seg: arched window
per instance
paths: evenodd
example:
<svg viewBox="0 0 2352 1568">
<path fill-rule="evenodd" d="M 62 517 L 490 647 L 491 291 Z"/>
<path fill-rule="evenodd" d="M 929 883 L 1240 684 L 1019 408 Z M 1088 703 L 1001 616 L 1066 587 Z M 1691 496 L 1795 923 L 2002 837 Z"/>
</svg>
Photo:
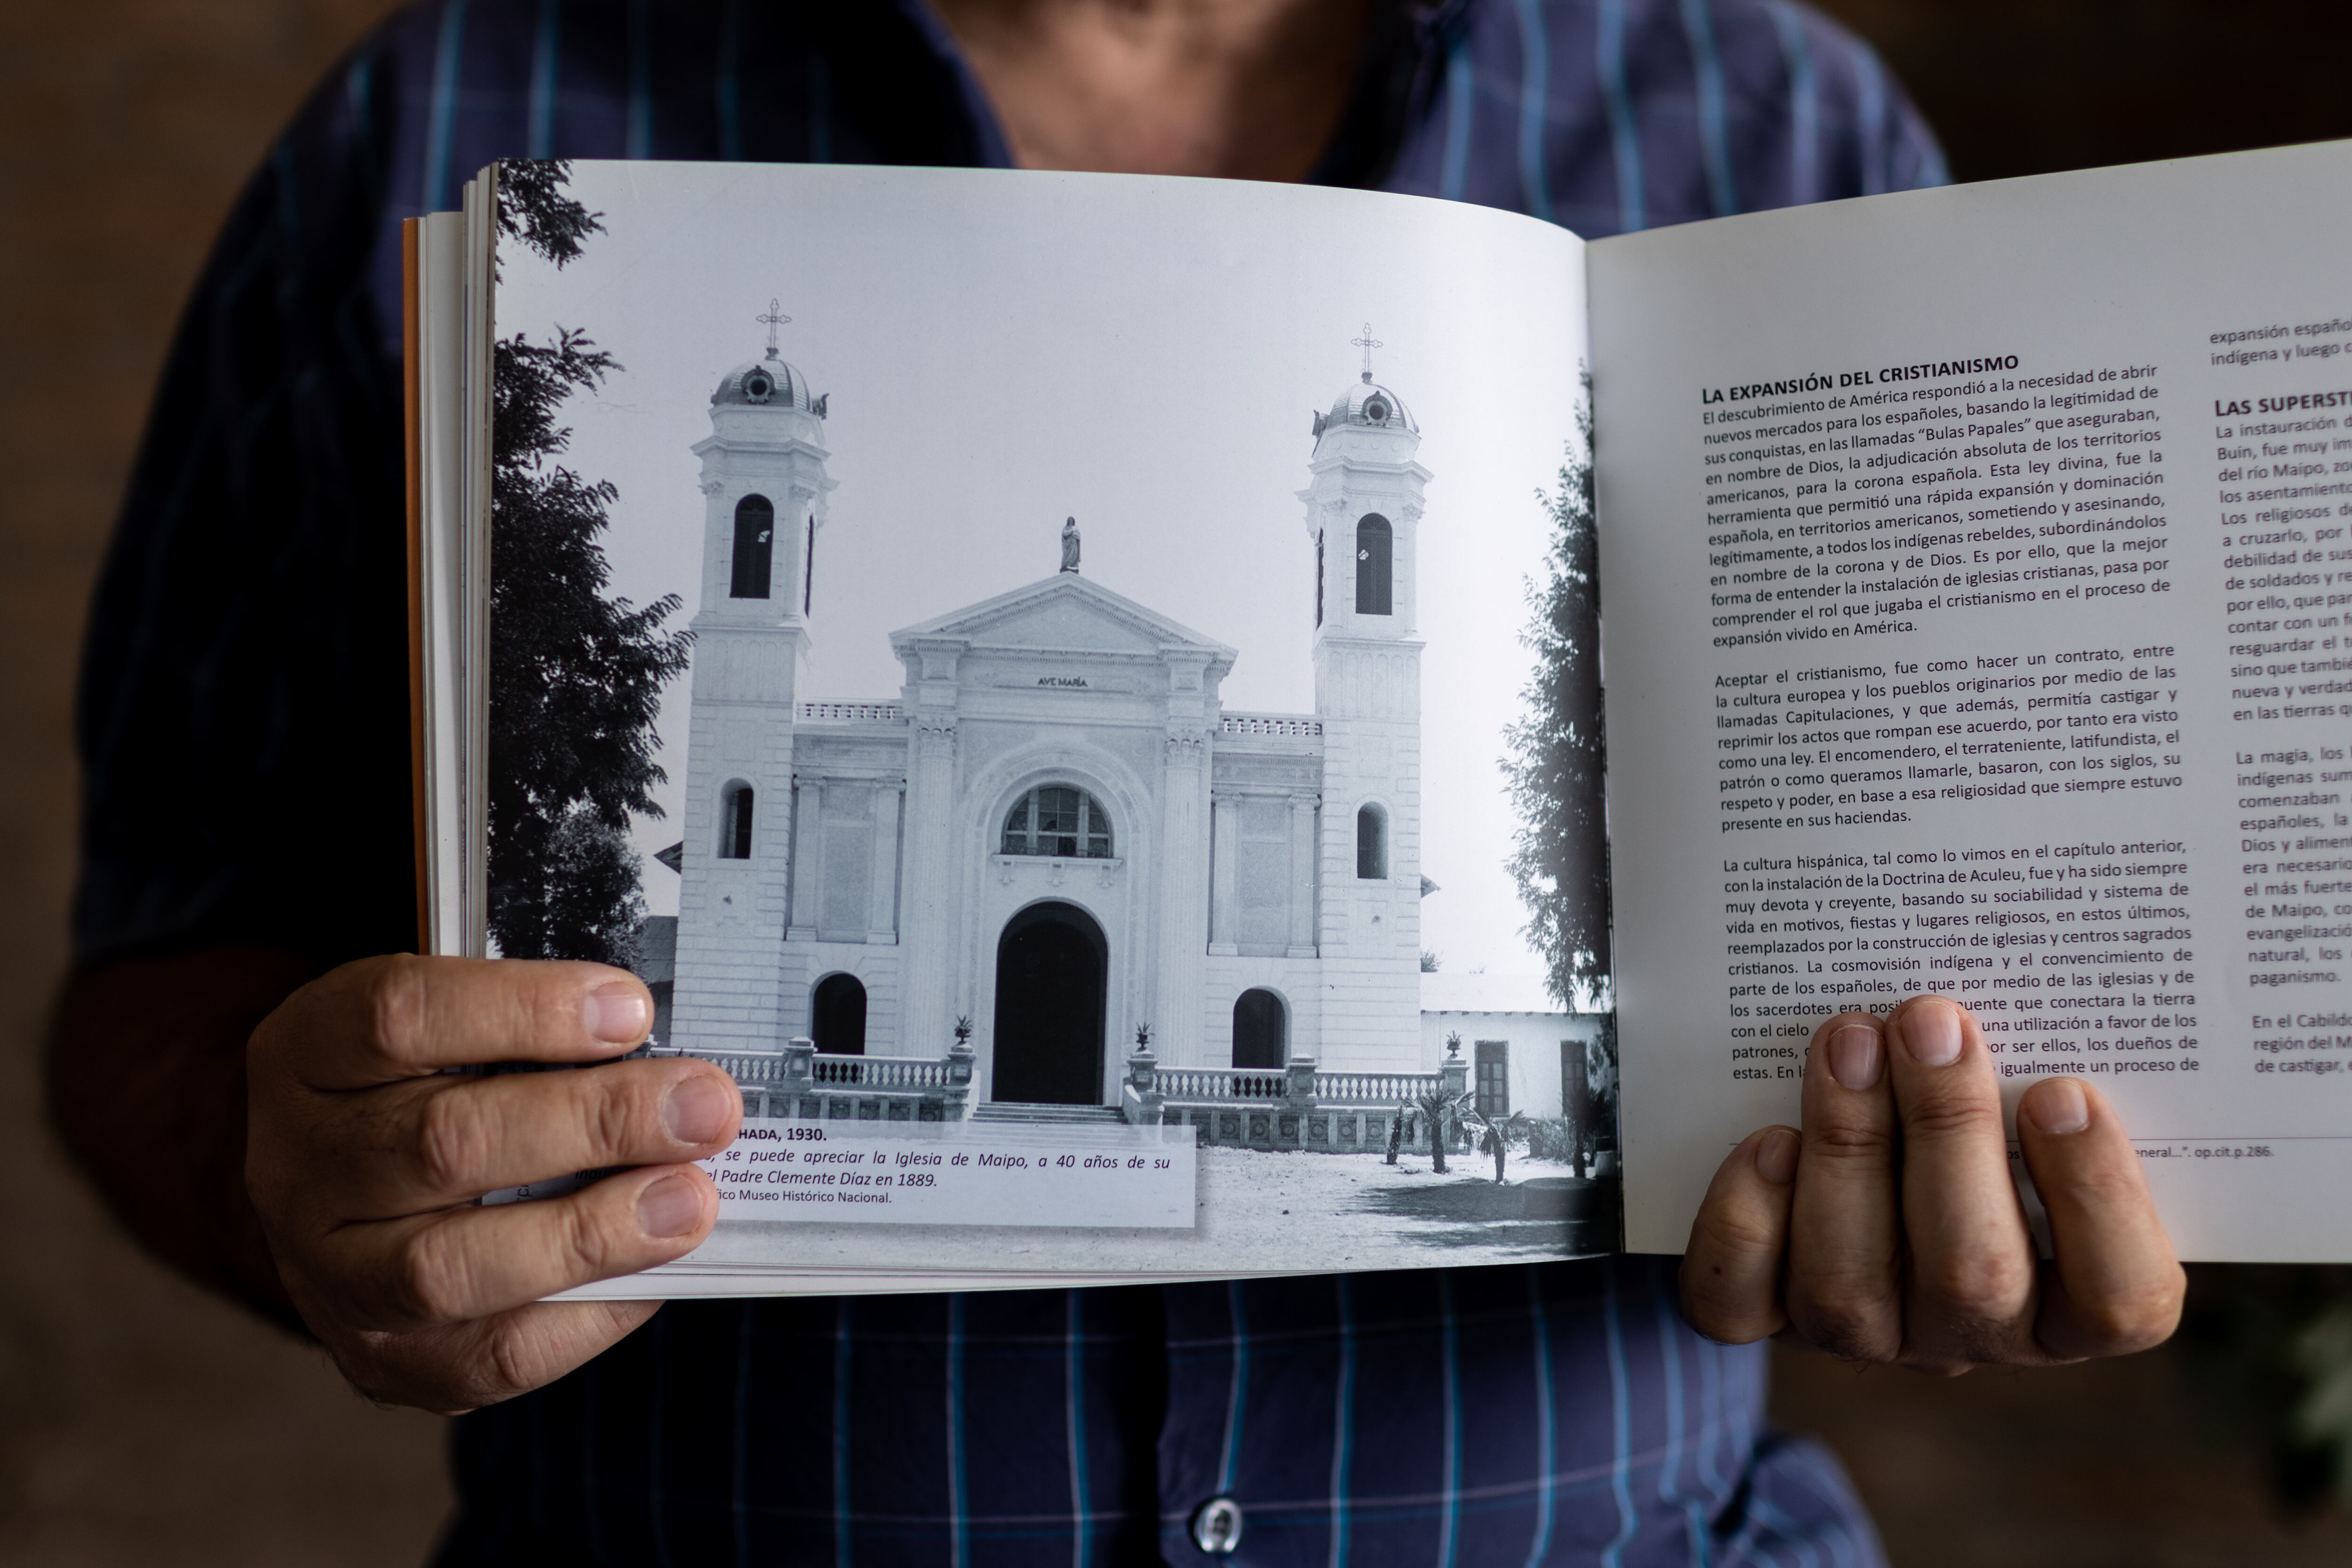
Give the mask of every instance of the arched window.
<svg viewBox="0 0 2352 1568">
<path fill-rule="evenodd" d="M 1357 875 L 1360 879 L 1384 879 L 1387 875 L 1386 816 L 1379 806 L 1369 804 L 1360 808 L 1357 817 Z"/>
<path fill-rule="evenodd" d="M 1392 531 L 1390 522 L 1379 514 L 1369 514 L 1357 526 L 1356 613 L 1361 615 L 1391 616 Z"/>
<path fill-rule="evenodd" d="M 830 1055 L 862 1056 L 865 1052 L 867 993 L 860 981 L 853 975 L 836 973 L 822 979 L 814 991 L 812 1009 L 812 1035 L 817 1053 Z"/>
<path fill-rule="evenodd" d="M 753 786 L 739 781 L 729 785 L 722 791 L 719 853 L 720 858 L 749 859 L 751 854 L 754 801 Z"/>
<path fill-rule="evenodd" d="M 743 497 L 736 508 L 731 574 L 730 597 L 765 599 L 771 597 L 771 581 L 775 526 L 775 508 L 767 498 L 755 494 Z"/>
<path fill-rule="evenodd" d="M 1233 1064 L 1234 1068 L 1279 1068 L 1285 1066 L 1286 1056 L 1286 1011 L 1280 996 L 1270 989 L 1254 988 L 1244 992 L 1235 1002 L 1233 1018 Z"/>
<path fill-rule="evenodd" d="M 1080 789 L 1063 785 L 1044 785 L 1029 791 L 1015 803 L 1005 822 L 1001 852 L 1006 855 L 1108 858 L 1114 855 L 1109 816 L 1098 802 Z"/>
</svg>

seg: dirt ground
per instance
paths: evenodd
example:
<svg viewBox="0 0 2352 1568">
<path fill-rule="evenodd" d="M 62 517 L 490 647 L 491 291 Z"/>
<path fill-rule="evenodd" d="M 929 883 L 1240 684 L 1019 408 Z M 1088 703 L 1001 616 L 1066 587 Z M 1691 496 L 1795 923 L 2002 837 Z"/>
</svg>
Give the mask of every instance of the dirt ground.
<svg viewBox="0 0 2352 1568">
<path fill-rule="evenodd" d="M 1574 1257 L 1607 1249 L 1615 1237 L 1613 1184 L 1575 1180 L 1565 1163 L 1513 1157 L 1498 1187 L 1489 1157 L 1448 1156 L 1449 1173 L 1436 1173 L 1427 1155 L 1401 1154 L 1395 1167 L 1372 1153 L 1280 1152 L 1213 1147 L 1199 1150 L 1198 1226 L 1193 1231 L 741 1224 L 703 1247 L 697 1261 L 734 1263 L 770 1256 L 809 1268 L 861 1265 L 977 1272 L 991 1268 L 1022 1272 L 1056 1267 L 1105 1270 L 1233 1272 L 1454 1266 Z M 1526 1182 L 1569 1183 L 1567 1212 L 1556 1187 L 1550 1212 L 1526 1215 Z"/>
</svg>

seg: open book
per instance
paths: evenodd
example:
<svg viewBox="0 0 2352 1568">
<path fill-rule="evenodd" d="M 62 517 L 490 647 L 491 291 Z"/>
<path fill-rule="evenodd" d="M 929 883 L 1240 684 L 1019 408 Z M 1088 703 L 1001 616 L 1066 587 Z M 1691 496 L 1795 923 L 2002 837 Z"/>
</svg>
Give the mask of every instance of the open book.
<svg viewBox="0 0 2352 1568">
<path fill-rule="evenodd" d="M 660 1003 L 650 1050 L 709 1057 L 742 1085 L 745 1133 L 713 1163 L 723 1218 L 695 1256 L 596 1295 L 919 1289 L 1471 1264 L 1678 1247 L 1714 1167 L 1748 1131 L 1794 1117 L 1806 1036 L 1831 1012 L 1940 990 L 1971 1005 L 2008 1079 L 2081 1073 L 2116 1100 L 2187 1258 L 2352 1258 L 2352 1221 L 2326 1195 L 2352 1173 L 2352 453 L 2349 147 L 2336 144 L 1878 197 L 1598 241 L 1495 210 L 1380 194 L 1171 179 L 903 168 L 502 164 L 410 234 L 419 878 L 428 951 L 599 958 L 634 966 Z"/>
</svg>

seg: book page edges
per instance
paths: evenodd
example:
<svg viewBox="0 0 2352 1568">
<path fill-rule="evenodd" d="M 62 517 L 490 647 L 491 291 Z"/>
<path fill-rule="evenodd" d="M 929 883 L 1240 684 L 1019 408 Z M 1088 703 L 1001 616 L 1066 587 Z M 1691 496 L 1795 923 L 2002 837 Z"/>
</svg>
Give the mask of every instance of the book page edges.
<svg viewBox="0 0 2352 1568">
<path fill-rule="evenodd" d="M 494 464 L 491 386 L 495 369 L 496 164 L 467 184 L 464 202 L 466 314 L 467 498 L 463 551 L 464 722 L 463 885 L 461 930 L 454 934 L 465 956 L 488 956 L 488 768 L 491 559 L 491 492 Z"/>
<path fill-rule="evenodd" d="M 405 543 L 412 783 L 412 827 L 415 864 L 418 953 L 432 952 L 427 791 L 429 787 L 425 733 L 424 600 L 422 530 L 424 511 L 420 290 L 421 219 L 408 219 L 402 225 L 404 451 L 406 486 Z"/>
</svg>

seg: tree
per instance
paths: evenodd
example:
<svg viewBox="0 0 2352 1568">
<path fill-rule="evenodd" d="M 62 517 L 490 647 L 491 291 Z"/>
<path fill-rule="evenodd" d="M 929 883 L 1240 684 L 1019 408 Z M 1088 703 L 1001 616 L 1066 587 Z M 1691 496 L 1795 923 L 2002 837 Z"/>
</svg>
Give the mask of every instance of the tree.
<svg viewBox="0 0 2352 1568">
<path fill-rule="evenodd" d="M 1596 1163 L 1602 1151 L 1617 1148 L 1619 1091 L 1616 1021 L 1613 1013 L 1601 1018 L 1600 1032 L 1588 1047 L 1588 1079 L 1591 1106 L 1589 1125 L 1580 1136 L 1589 1136 Z"/>
<path fill-rule="evenodd" d="M 1455 1123 L 1471 1107 L 1475 1100 L 1475 1091 L 1465 1090 L 1458 1094 L 1447 1094 L 1441 1085 L 1405 1101 L 1407 1108 L 1417 1110 L 1425 1121 L 1432 1142 L 1433 1173 L 1448 1173 L 1444 1148 Z"/>
<path fill-rule="evenodd" d="M 1515 1129 L 1525 1132 L 1528 1120 L 1521 1114 L 1514 1113 L 1498 1120 L 1470 1105 L 1465 1105 L 1462 1113 L 1465 1121 L 1479 1131 L 1478 1148 L 1494 1159 L 1496 1184 L 1505 1184 L 1508 1139 Z"/>
<path fill-rule="evenodd" d="M 1572 1173 L 1580 1181 L 1587 1176 L 1586 1139 L 1593 1121 L 1594 1097 L 1592 1091 L 1590 1046 L 1563 1054 L 1563 1065 L 1569 1075 L 1563 1096 L 1570 1128 Z"/>
<path fill-rule="evenodd" d="M 1524 931 L 1545 963 L 1548 989 L 1564 1007 L 1592 1004 L 1605 989 L 1609 969 L 1609 866 L 1602 798 L 1605 751 L 1600 678 L 1599 611 L 1589 374 L 1576 436 L 1567 446 L 1555 492 L 1536 492 L 1553 522 L 1543 580 L 1526 584 L 1531 619 L 1520 640 L 1537 655 L 1536 668 L 1523 693 L 1525 717 L 1506 728 L 1505 777 L 1519 822 L 1507 866 L 1531 917 Z"/>
<path fill-rule="evenodd" d="M 528 160 L 505 162 L 499 165 L 498 224 L 501 237 L 514 239 L 560 269 L 582 254 L 587 237 L 603 231 L 600 214 L 593 214 L 564 194 L 572 168 L 569 161 Z"/>
<path fill-rule="evenodd" d="M 1597 1035 L 1572 1051 L 1563 1050 L 1563 1103 L 1569 1128 L 1569 1154 L 1576 1178 L 1584 1179 L 1604 1148 L 1614 1147 L 1617 1072 L 1615 1017 L 1604 1015 Z"/>
<path fill-rule="evenodd" d="M 490 573 L 489 926 L 502 953 L 516 958 L 571 957 L 626 963 L 643 912 L 637 857 L 625 837 L 632 813 L 660 816 L 651 792 L 666 776 L 654 759 L 660 690 L 687 668 L 690 634 L 663 628 L 681 603 L 674 595 L 640 608 L 605 593 L 610 568 L 600 541 L 618 490 L 608 481 L 591 482 L 559 462 L 572 436 L 556 418 L 572 395 L 598 388 L 620 366 L 583 331 L 561 327 L 549 342 L 517 334 L 494 344 Z M 561 269 L 603 226 L 565 193 L 568 163 L 503 164 L 499 183 L 499 232 Z"/>
<path fill-rule="evenodd" d="M 560 956 L 601 955 L 604 961 L 629 965 L 636 958 L 636 942 L 645 913 L 640 887 L 640 855 L 625 829 L 613 826 L 586 804 L 575 805 L 562 816 L 549 837 L 542 929 L 548 953 Z"/>
</svg>

